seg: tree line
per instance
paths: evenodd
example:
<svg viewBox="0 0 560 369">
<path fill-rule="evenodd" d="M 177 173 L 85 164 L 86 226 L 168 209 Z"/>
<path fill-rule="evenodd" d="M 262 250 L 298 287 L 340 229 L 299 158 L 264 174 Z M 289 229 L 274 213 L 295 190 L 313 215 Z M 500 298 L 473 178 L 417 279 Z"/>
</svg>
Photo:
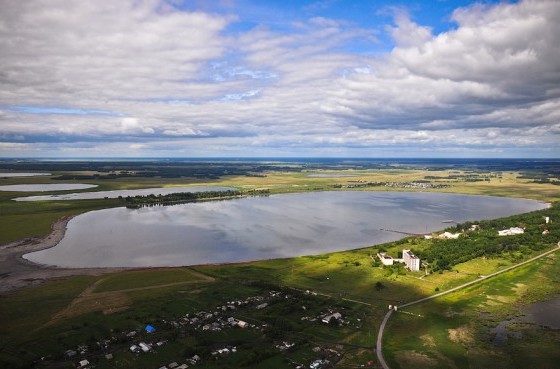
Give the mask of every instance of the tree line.
<svg viewBox="0 0 560 369">
<path fill-rule="evenodd" d="M 125 202 L 128 208 L 137 208 L 146 206 L 163 205 L 171 205 L 191 202 L 203 200 L 219 199 L 234 198 L 248 196 L 268 195 L 270 191 L 267 189 L 262 190 L 257 190 L 241 191 L 237 190 L 215 191 L 191 192 L 181 192 L 163 195 L 155 195 L 155 194 L 131 196 L 124 197 L 120 196 L 119 199 Z"/>
<path fill-rule="evenodd" d="M 453 266 L 478 257 L 487 257 L 500 256 L 515 262 L 519 262 L 535 252 L 543 251 L 557 244 L 560 240 L 560 203 L 556 202 L 551 208 L 519 215 L 493 220 L 485 220 L 474 222 L 466 222 L 445 230 L 452 232 L 463 232 L 459 239 L 433 239 L 429 240 L 409 238 L 396 242 L 412 249 L 416 255 L 429 264 L 431 271 L 450 270 Z M 511 227 L 520 227 L 525 229 L 524 234 L 508 236 L 498 236 L 498 231 Z M 551 223 L 545 224 L 545 217 L 549 217 Z M 478 225 L 477 229 L 469 230 L 474 224 Z"/>
</svg>

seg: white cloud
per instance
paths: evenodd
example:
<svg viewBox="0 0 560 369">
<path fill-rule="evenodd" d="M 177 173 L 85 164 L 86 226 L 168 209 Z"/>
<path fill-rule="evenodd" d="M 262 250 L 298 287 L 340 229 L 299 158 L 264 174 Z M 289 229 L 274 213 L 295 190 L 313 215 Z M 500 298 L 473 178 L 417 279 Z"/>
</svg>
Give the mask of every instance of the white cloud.
<svg viewBox="0 0 560 369">
<path fill-rule="evenodd" d="M 176 96 L 192 97 L 196 83 L 192 81 L 186 89 L 183 81 L 194 79 L 206 62 L 222 55 L 226 41 L 219 35 L 230 20 L 201 13 L 189 13 L 176 11 L 160 1 L 127 1 L 93 2 L 54 0 L 35 0 L 23 2 L 2 1 L 2 23 L 11 32 L 1 32 L 0 37 L 2 81 L 11 87 L 1 91 L 0 96 L 3 102 L 17 104 L 23 95 L 30 105 L 38 103 L 56 105 L 68 100 L 72 106 L 107 100 L 159 96 L 166 93 Z"/>
<path fill-rule="evenodd" d="M 155 133 L 155 129 L 141 125 L 138 118 L 129 117 L 121 118 L 121 131 L 124 133 L 140 133 L 151 134 Z"/>
<path fill-rule="evenodd" d="M 264 25 L 234 34 L 226 32 L 236 18 L 179 10 L 159 0 L 98 2 L 55 0 L 32 0 L 23 2 L 0 0 L 0 103 L 0 155 L 10 155 L 9 145 L 25 145 L 43 149 L 52 142 L 51 151 L 61 147 L 70 152 L 95 153 L 96 149 L 121 156 L 125 147 L 139 153 L 178 153 L 197 156 L 218 153 L 236 155 L 330 153 L 374 154 L 408 147 L 435 152 L 460 148 L 490 152 L 493 147 L 513 154 L 517 148 L 533 147 L 558 154 L 557 142 L 560 113 L 560 25 L 560 1 L 523 1 L 518 4 L 503 3 L 491 7 L 478 5 L 456 10 L 452 16 L 458 28 L 434 35 L 431 28 L 414 23 L 404 12 L 396 13 L 394 26 L 386 28 L 397 44 L 391 52 L 374 57 L 350 51 L 353 41 L 374 42 L 376 33 L 336 19 L 314 18 L 280 31 Z M 110 114 L 30 114 L 13 108 L 19 106 L 105 112 Z M 138 140 L 150 140 L 147 147 Z"/>
<path fill-rule="evenodd" d="M 432 32 L 430 27 L 421 26 L 411 21 L 408 13 L 402 10 L 396 10 L 395 19 L 396 26 L 392 27 L 388 27 L 389 32 L 399 47 L 409 47 L 421 44 L 429 41 L 432 37 Z"/>
<path fill-rule="evenodd" d="M 144 144 L 132 144 L 128 146 L 129 149 L 134 150 L 143 150 L 149 147 L 148 145 Z"/>
</svg>

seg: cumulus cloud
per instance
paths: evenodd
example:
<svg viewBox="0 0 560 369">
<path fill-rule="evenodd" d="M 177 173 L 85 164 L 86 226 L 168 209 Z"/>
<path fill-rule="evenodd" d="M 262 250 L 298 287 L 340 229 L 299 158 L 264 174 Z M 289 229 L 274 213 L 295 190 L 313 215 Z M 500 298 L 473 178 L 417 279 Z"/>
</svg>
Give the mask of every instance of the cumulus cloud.
<svg viewBox="0 0 560 369">
<path fill-rule="evenodd" d="M 3 31 L 0 38 L 2 81 L 10 89 L 2 89 L 0 97 L 4 103 L 16 104 L 23 95 L 29 103 L 59 106 L 63 101 L 70 105 L 126 98 L 141 98 L 147 95 L 161 95 L 164 91 L 178 96 L 185 95 L 193 96 L 194 82 L 190 89 L 184 89 L 182 81 L 195 78 L 205 62 L 221 55 L 225 46 L 219 34 L 228 24 L 229 20 L 201 13 L 189 13 L 176 11 L 164 2 L 151 0 L 135 1 L 88 2 L 73 0 L 36 0 L 20 2 L 2 1 L 2 16 Z"/>
<path fill-rule="evenodd" d="M 139 119 L 131 117 L 122 118 L 120 123 L 122 132 L 127 133 L 139 133 L 152 134 L 156 131 L 153 128 L 141 125 Z"/>
<path fill-rule="evenodd" d="M 374 62 L 374 73 L 357 75 L 340 83 L 340 89 L 333 93 L 332 102 L 346 107 L 347 117 L 357 122 L 359 126 L 371 128 L 402 128 L 423 127 L 427 129 L 438 130 L 453 128 L 514 127 L 537 125 L 549 126 L 554 123 L 554 118 L 544 114 L 545 106 L 557 106 L 560 95 L 557 87 L 560 82 L 560 40 L 553 35 L 560 34 L 560 4 L 552 1 L 528 1 L 518 4 L 502 4 L 492 7 L 477 6 L 456 10 L 452 18 L 458 22 L 458 29 L 427 38 L 427 30 L 417 37 L 419 28 L 400 15 L 395 29 L 391 32 L 399 38 L 402 30 L 413 35 L 393 49 L 390 55 Z"/>
<path fill-rule="evenodd" d="M 0 155 L 10 156 L 10 148 L 33 148 L 51 154 L 59 149 L 69 153 L 126 155 L 124 148 L 151 155 L 324 155 L 389 156 L 407 148 L 416 152 L 431 150 L 437 155 L 460 148 L 476 153 L 503 152 L 512 156 L 535 149 L 543 155 L 558 155 L 560 108 L 560 25 L 560 2 L 527 0 L 490 6 L 475 5 L 455 10 L 451 16 L 457 27 L 436 35 L 430 27 L 415 23 L 406 11 L 395 12 L 394 24 L 383 28 L 395 41 L 394 49 L 382 54 L 358 52 L 349 46 L 358 41 L 367 44 L 379 42 L 377 31 L 361 28 L 348 21 L 316 17 L 279 29 L 263 24 L 234 33 L 228 30 L 240 17 L 182 9 L 177 3 L 158 0 L 95 2 L 56 0 L 32 0 L 23 2 L 0 0 L 0 143 Z M 315 7 L 327 6 L 329 2 L 318 2 Z M 235 11 L 234 3 L 226 8 Z"/>
<path fill-rule="evenodd" d="M 389 32 L 399 47 L 409 47 L 421 44 L 429 41 L 432 37 L 432 32 L 430 27 L 422 26 L 411 21 L 408 13 L 401 9 L 396 11 L 395 16 L 395 26 L 389 26 L 388 28 Z"/>
</svg>

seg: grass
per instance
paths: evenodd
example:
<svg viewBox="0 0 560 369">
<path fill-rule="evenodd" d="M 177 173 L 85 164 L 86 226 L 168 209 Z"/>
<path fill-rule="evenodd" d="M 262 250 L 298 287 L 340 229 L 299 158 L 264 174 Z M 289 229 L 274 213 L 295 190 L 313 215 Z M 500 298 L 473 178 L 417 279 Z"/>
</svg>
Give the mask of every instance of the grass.
<svg viewBox="0 0 560 369">
<path fill-rule="evenodd" d="M 167 269 L 145 270 L 131 271 L 110 275 L 102 279 L 93 292 L 104 292 L 143 288 L 152 286 L 156 286 L 186 282 L 201 281 L 206 281 L 199 275 L 194 274 L 185 268 L 179 268 L 175 269 Z"/>
<path fill-rule="evenodd" d="M 65 201 L 14 202 L 8 199 L 4 193 L 0 199 L 0 244 L 7 243 L 29 237 L 42 237 L 46 235 L 50 232 L 52 223 L 64 216 L 81 214 L 88 211 L 107 208 L 121 205 L 117 200 L 105 199 L 95 200 Z"/>
<path fill-rule="evenodd" d="M 560 294 L 560 287 L 557 276 L 560 271 L 560 257 L 554 254 L 543 259 L 465 289 L 428 302 L 411 307 L 406 310 L 417 315 L 397 314 L 390 320 L 384 353 L 389 360 L 392 368 L 406 368 L 411 357 L 419 359 L 414 367 L 421 368 L 441 368 L 445 367 L 474 368 L 486 367 L 501 368 L 524 368 L 528 367 L 551 368 L 557 367 L 557 352 L 554 348 L 560 338 L 560 332 L 542 329 L 536 326 L 528 325 L 518 328 L 522 333 L 522 338 L 511 338 L 503 345 L 493 345 L 491 329 L 509 316 L 519 314 L 519 306 Z M 411 330 L 421 340 L 410 340 Z"/>
</svg>

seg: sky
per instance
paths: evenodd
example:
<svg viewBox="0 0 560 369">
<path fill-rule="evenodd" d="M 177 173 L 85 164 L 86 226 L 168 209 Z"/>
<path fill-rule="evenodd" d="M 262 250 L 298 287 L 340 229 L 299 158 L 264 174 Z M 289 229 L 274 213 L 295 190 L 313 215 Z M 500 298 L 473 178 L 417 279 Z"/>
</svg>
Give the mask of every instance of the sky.
<svg viewBox="0 0 560 369">
<path fill-rule="evenodd" d="M 494 1 L 440 0 L 421 1 L 355 0 L 125 0 L 90 1 L 72 0 L 0 0 L 0 157 L 289 157 L 560 158 L 560 0 Z"/>
</svg>

